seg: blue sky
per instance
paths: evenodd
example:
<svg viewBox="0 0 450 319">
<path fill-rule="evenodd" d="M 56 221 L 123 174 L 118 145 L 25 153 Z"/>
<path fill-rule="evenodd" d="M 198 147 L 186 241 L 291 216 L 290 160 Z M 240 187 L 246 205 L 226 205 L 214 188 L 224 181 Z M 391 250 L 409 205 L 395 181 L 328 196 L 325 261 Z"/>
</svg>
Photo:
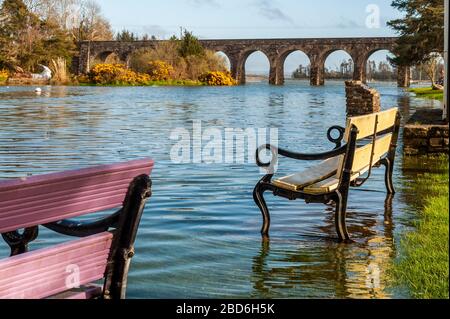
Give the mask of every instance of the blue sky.
<svg viewBox="0 0 450 319">
<path fill-rule="evenodd" d="M 230 0 L 226 1 L 212 0 L 172 0 L 168 1 L 152 0 L 96 0 L 101 6 L 105 17 L 110 21 L 114 30 L 128 29 L 140 34 L 147 33 L 162 38 L 167 38 L 174 34 L 180 34 L 180 26 L 194 32 L 199 38 L 290 38 L 313 37 L 348 37 L 395 36 L 394 32 L 386 26 L 386 22 L 401 15 L 390 6 L 392 0 Z M 260 72 L 266 68 L 267 61 L 260 53 L 249 58 L 247 68 L 251 71 Z M 366 21 L 373 11 L 373 4 L 379 9 L 379 27 L 367 27 Z M 300 63 L 307 63 L 299 54 L 293 54 L 286 63 L 288 71 Z M 339 63 L 346 55 L 335 53 L 327 62 L 327 66 L 331 67 Z M 382 53 L 373 58 L 376 60 L 384 60 L 386 54 Z"/>
</svg>

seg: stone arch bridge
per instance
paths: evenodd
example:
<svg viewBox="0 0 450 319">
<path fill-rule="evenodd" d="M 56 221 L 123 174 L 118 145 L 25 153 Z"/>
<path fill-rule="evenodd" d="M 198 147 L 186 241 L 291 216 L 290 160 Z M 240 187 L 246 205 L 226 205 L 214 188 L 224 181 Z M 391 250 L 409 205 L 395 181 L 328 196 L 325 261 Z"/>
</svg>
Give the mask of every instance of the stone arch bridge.
<svg viewBox="0 0 450 319">
<path fill-rule="evenodd" d="M 232 75 L 241 84 L 245 84 L 245 64 L 247 59 L 253 52 L 260 51 L 266 55 L 270 64 L 269 83 L 281 86 L 284 82 L 284 63 L 289 54 L 296 51 L 303 51 L 310 59 L 310 84 L 316 86 L 323 85 L 325 78 L 325 61 L 329 55 L 335 51 L 342 50 L 350 55 L 354 63 L 354 70 L 353 79 L 366 82 L 366 65 L 369 58 L 374 52 L 381 50 L 393 51 L 397 38 L 391 37 L 380 37 L 376 38 L 316 38 L 294 39 L 257 39 L 227 40 L 199 40 L 206 49 L 226 54 L 230 62 Z M 107 41 L 81 42 L 78 66 L 78 74 L 87 73 L 93 60 L 104 61 L 113 54 L 119 57 L 121 61 L 127 62 L 134 51 L 144 48 L 153 48 L 157 43 L 166 40 L 155 40 L 153 41 L 137 41 L 129 42 Z M 409 86 L 410 80 L 410 67 L 398 67 L 398 86 L 403 87 Z"/>
</svg>

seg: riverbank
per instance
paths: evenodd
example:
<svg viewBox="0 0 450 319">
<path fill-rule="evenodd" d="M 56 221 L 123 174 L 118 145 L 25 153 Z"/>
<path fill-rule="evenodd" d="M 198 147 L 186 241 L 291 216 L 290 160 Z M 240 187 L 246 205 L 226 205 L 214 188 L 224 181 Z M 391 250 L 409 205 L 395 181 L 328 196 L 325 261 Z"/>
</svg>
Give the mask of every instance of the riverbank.
<svg viewBox="0 0 450 319">
<path fill-rule="evenodd" d="M 420 173 L 412 184 L 406 185 L 405 191 L 416 194 L 416 198 L 424 200 L 419 201 L 416 219 L 411 225 L 413 229 L 402 237 L 400 244 L 400 257 L 393 265 L 393 279 L 400 285 L 408 287 L 411 297 L 432 299 L 441 298 L 449 299 L 449 255 L 448 251 L 449 233 L 449 187 L 448 180 L 449 176 L 448 161 L 448 156 L 442 156 L 432 163 L 437 163 L 432 172 Z"/>
<path fill-rule="evenodd" d="M 408 90 L 409 92 L 414 93 L 415 93 L 417 97 L 429 99 L 433 99 L 443 101 L 443 91 L 437 90 L 432 89 L 434 88 L 428 87 L 421 87 L 419 88 L 413 88 Z"/>
</svg>

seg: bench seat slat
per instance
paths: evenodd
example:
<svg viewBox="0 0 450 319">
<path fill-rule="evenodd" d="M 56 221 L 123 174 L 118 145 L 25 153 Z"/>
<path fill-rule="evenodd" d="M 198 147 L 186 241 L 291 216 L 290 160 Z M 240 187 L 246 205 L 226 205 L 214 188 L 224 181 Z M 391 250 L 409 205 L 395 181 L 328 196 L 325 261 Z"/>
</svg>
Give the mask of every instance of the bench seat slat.
<svg viewBox="0 0 450 319">
<path fill-rule="evenodd" d="M 42 270 L 34 265 L 30 265 L 30 269 L 20 269 L 20 272 L 14 270 L 10 270 L 12 274 L 8 274 L 8 278 L 3 278 L 0 282 L 1 290 L 5 290 L 11 286 L 18 286 L 25 283 L 29 280 L 37 280 L 42 279 L 41 274 Z M 91 258 L 83 261 L 78 264 L 80 267 L 85 266 L 100 267 L 103 263 L 108 254 L 106 250 L 102 252 L 98 252 L 94 254 L 89 254 L 85 253 L 85 256 Z M 65 267 L 65 261 L 61 261 L 52 265 L 46 265 L 46 271 L 50 273 L 57 272 L 61 267 Z M 23 277 L 21 271 L 27 271 L 27 278 Z"/>
<path fill-rule="evenodd" d="M 337 171 L 341 156 L 337 156 L 322 162 L 302 172 L 291 175 L 274 180 L 273 184 L 277 186 L 285 189 L 289 189 L 295 191 L 299 191 L 307 186 L 308 186 L 326 179 L 335 175 Z"/>
<path fill-rule="evenodd" d="M 84 285 L 103 278 L 113 235 L 108 232 L 99 234 L 66 243 L 8 258 L 0 261 L 0 278 L 2 278 L 0 285 L 0 298 L 8 299 L 13 298 L 34 299 L 45 298 L 59 293 L 68 290 L 66 283 L 67 277 L 73 273 L 67 272 L 67 266 L 75 265 L 79 268 L 80 281 L 79 285 Z M 30 273 L 34 275 L 30 281 Z"/>
<path fill-rule="evenodd" d="M 98 297 L 102 294 L 103 289 L 102 286 L 96 285 L 86 285 L 88 286 L 83 286 L 77 289 L 73 289 L 50 297 L 47 299 L 64 299 L 77 300 L 92 299 Z"/>
<path fill-rule="evenodd" d="M 130 182 L 137 176 L 143 174 L 150 174 L 153 167 L 153 162 L 150 158 L 131 162 L 108 165 L 59 173 L 35 176 L 24 179 L 9 180 L 0 182 L 0 234 L 19 229 L 75 217 L 103 210 L 111 209 L 121 206 Z"/>
</svg>

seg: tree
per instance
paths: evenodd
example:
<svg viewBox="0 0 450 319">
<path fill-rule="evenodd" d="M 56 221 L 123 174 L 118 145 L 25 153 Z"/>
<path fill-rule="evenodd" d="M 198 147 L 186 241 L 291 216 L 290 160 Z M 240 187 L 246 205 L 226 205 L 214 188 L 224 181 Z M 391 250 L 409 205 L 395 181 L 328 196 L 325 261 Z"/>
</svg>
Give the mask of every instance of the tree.
<svg viewBox="0 0 450 319">
<path fill-rule="evenodd" d="M 102 16 L 100 6 L 93 0 L 23 0 L 31 12 L 38 16 L 41 20 L 50 22 L 69 32 L 72 37 L 74 42 L 83 41 L 110 40 L 114 37 L 109 22 Z"/>
<path fill-rule="evenodd" d="M 187 32 L 189 31 L 185 30 L 183 36 L 180 41 L 179 48 L 179 53 L 181 57 L 185 58 L 189 56 L 200 56 L 204 55 L 204 49 L 197 37 L 194 36 L 192 32 Z"/>
<path fill-rule="evenodd" d="M 27 7 L 22 0 L 4 0 L 0 8 L 0 64 L 10 69 L 24 61 L 24 57 L 33 58 L 33 48 L 38 36 L 39 36 L 40 22 L 38 18 L 34 14 L 30 13 Z"/>
<path fill-rule="evenodd" d="M 444 0 L 394 0 L 392 4 L 393 7 L 405 13 L 404 17 L 400 19 L 396 19 L 388 22 L 389 26 L 399 33 L 399 38 L 396 49 L 394 50 L 395 58 L 389 58 L 396 65 L 407 66 L 425 62 L 432 58 L 430 52 L 437 52 L 442 53 L 444 49 Z"/>
<path fill-rule="evenodd" d="M 30 12 L 26 4 L 21 0 L 4 0 L 0 9 L 0 64 L 9 69 L 14 69 L 18 66 L 26 70 L 31 71 L 40 63 L 49 64 L 52 59 L 57 57 L 70 58 L 74 49 L 74 45 L 68 33 L 59 27 L 56 22 L 49 19 L 45 20 L 40 19 L 35 13 Z"/>
<path fill-rule="evenodd" d="M 139 39 L 137 35 L 136 35 L 132 32 L 128 30 L 125 29 L 115 35 L 117 36 L 115 37 L 116 41 L 129 42 L 136 41 Z"/>
<path fill-rule="evenodd" d="M 440 54 L 433 53 L 431 54 L 430 54 L 428 59 L 422 64 L 425 72 L 432 85 L 433 89 L 435 87 L 436 83 L 437 74 L 438 74 L 439 61 L 441 58 Z"/>
<path fill-rule="evenodd" d="M 78 11 L 72 31 L 72 35 L 75 42 L 86 41 L 104 41 L 113 39 L 113 34 L 110 23 L 102 16 L 100 7 L 94 0 L 82 0 L 78 9 Z"/>
<path fill-rule="evenodd" d="M 69 30 L 73 28 L 77 19 L 77 15 L 80 7 L 81 2 L 78 0 L 24 0 L 24 2 L 27 6 L 30 11 L 38 16 L 43 20 L 50 22 L 58 26 L 64 30 Z"/>
</svg>

